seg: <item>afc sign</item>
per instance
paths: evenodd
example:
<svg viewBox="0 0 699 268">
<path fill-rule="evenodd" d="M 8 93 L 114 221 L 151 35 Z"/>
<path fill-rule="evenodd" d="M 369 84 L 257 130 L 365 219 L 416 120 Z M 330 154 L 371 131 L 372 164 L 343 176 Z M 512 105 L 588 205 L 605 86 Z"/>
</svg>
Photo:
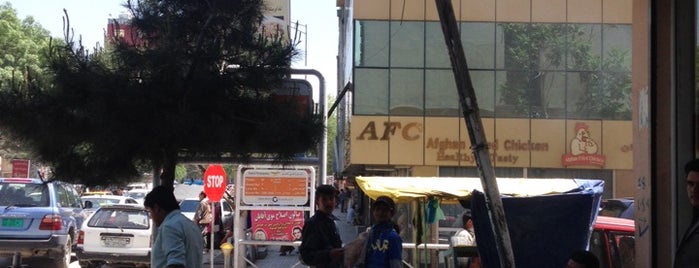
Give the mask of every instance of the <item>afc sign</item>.
<svg viewBox="0 0 699 268">
<path fill-rule="evenodd" d="M 419 123 L 413 122 L 408 123 L 403 126 L 400 122 L 383 122 L 383 129 L 381 132 L 381 137 L 379 137 L 377 131 L 376 126 L 374 121 L 370 121 L 364 128 L 360 134 L 355 138 L 358 140 L 388 140 L 390 136 L 394 136 L 398 130 L 402 138 L 408 141 L 412 141 L 416 140 L 420 138 L 420 134 L 423 130 L 423 124 Z"/>
</svg>

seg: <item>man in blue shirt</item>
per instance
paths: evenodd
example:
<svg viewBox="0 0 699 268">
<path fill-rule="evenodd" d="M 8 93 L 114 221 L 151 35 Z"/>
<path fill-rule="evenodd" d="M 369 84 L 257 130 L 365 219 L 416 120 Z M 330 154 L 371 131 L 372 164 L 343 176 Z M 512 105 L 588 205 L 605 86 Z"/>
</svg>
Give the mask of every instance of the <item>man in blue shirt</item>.
<svg viewBox="0 0 699 268">
<path fill-rule="evenodd" d="M 202 253 L 203 249 L 203 241 L 199 227 L 180 212 L 178 203 L 174 195 L 172 188 L 161 186 L 157 186 L 145 196 L 144 205 L 150 213 L 156 227 L 158 227 L 155 240 L 152 246 L 151 259 L 151 267 L 156 268 L 173 268 L 180 267 L 195 268 L 202 267 L 203 257 Z"/>
</svg>

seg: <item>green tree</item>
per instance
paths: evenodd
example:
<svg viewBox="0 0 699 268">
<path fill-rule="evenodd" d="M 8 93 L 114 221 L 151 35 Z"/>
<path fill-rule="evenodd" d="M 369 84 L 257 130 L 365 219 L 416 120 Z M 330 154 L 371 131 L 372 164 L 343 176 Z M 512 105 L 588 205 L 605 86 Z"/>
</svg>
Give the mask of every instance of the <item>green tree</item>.
<svg viewBox="0 0 699 268">
<path fill-rule="evenodd" d="M 47 62 L 46 54 L 49 46 L 50 37 L 49 32 L 36 22 L 32 17 L 28 17 L 22 20 L 18 19 L 16 10 L 8 3 L 5 3 L 0 6 L 0 46 L 2 49 L 0 52 L 0 85 L 22 87 L 26 85 L 30 80 L 46 80 Z M 9 159 L 16 158 L 30 158 L 31 155 L 18 140 L 10 136 L 8 132 L 0 130 L 0 157 Z"/>
<path fill-rule="evenodd" d="M 223 0 L 198 1 L 180 0 L 141 0 L 136 4 L 130 1 L 127 5 L 133 16 L 132 25 L 141 40 L 134 45 L 126 40 L 118 39 L 112 51 L 97 50 L 89 53 L 69 38 L 66 45 L 53 47 L 50 52 L 51 69 L 55 74 L 55 80 L 49 84 L 36 83 L 26 89 L 15 87 L 0 91 L 0 123 L 24 139 L 44 162 L 51 163 L 56 179 L 79 181 L 88 185 L 110 183 L 137 176 L 139 165 L 146 165 L 162 171 L 160 177 L 163 184 L 172 185 L 175 175 L 175 167 L 180 159 L 203 159 L 232 158 L 244 162 L 254 157 L 268 157 L 283 162 L 292 158 L 295 153 L 309 150 L 317 145 L 323 130 L 320 116 L 295 113 L 296 105 L 273 99 L 273 92 L 289 74 L 290 63 L 296 54 L 294 43 L 285 39 L 283 35 L 265 36 L 258 30 L 262 19 L 262 0 L 237 1 Z"/>
</svg>

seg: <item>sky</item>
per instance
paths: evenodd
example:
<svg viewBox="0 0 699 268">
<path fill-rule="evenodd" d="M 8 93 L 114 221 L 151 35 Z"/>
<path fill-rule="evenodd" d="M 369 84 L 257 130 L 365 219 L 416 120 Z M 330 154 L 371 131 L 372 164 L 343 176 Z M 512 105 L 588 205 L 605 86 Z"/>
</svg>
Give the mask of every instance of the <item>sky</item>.
<svg viewBox="0 0 699 268">
<path fill-rule="evenodd" d="M 89 48 L 98 42 L 102 45 L 104 31 L 106 30 L 108 18 L 115 18 L 126 10 L 121 6 L 126 0 L 0 0 L 0 2 L 9 2 L 17 12 L 20 19 L 31 16 L 45 28 L 50 31 L 52 36 L 63 38 L 63 9 L 67 10 L 70 21 L 70 27 L 74 29 L 75 37 L 81 36 L 85 46 Z M 324 76 L 327 95 L 336 95 L 336 57 L 338 49 L 338 21 L 336 13 L 335 1 L 325 0 L 289 0 L 291 4 L 291 22 L 306 25 L 305 29 L 301 25 L 300 30 L 307 33 L 305 37 L 301 35 L 301 42 L 298 47 L 302 55 L 306 49 L 307 65 L 303 59 L 297 60 L 291 67 L 299 69 L 316 69 Z M 314 86 L 314 99 L 318 102 L 318 79 L 312 76 L 307 76 L 308 81 Z"/>
</svg>

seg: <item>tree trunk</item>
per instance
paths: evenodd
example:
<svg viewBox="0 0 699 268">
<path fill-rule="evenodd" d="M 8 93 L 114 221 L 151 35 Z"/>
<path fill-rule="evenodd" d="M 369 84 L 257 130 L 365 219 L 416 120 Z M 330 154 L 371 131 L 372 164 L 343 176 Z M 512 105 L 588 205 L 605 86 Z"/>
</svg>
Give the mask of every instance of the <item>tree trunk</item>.
<svg viewBox="0 0 699 268">
<path fill-rule="evenodd" d="M 174 189 L 175 170 L 177 162 L 177 155 L 176 151 L 167 150 L 163 153 L 162 160 L 162 172 L 160 176 L 160 181 L 161 185 Z"/>
</svg>

